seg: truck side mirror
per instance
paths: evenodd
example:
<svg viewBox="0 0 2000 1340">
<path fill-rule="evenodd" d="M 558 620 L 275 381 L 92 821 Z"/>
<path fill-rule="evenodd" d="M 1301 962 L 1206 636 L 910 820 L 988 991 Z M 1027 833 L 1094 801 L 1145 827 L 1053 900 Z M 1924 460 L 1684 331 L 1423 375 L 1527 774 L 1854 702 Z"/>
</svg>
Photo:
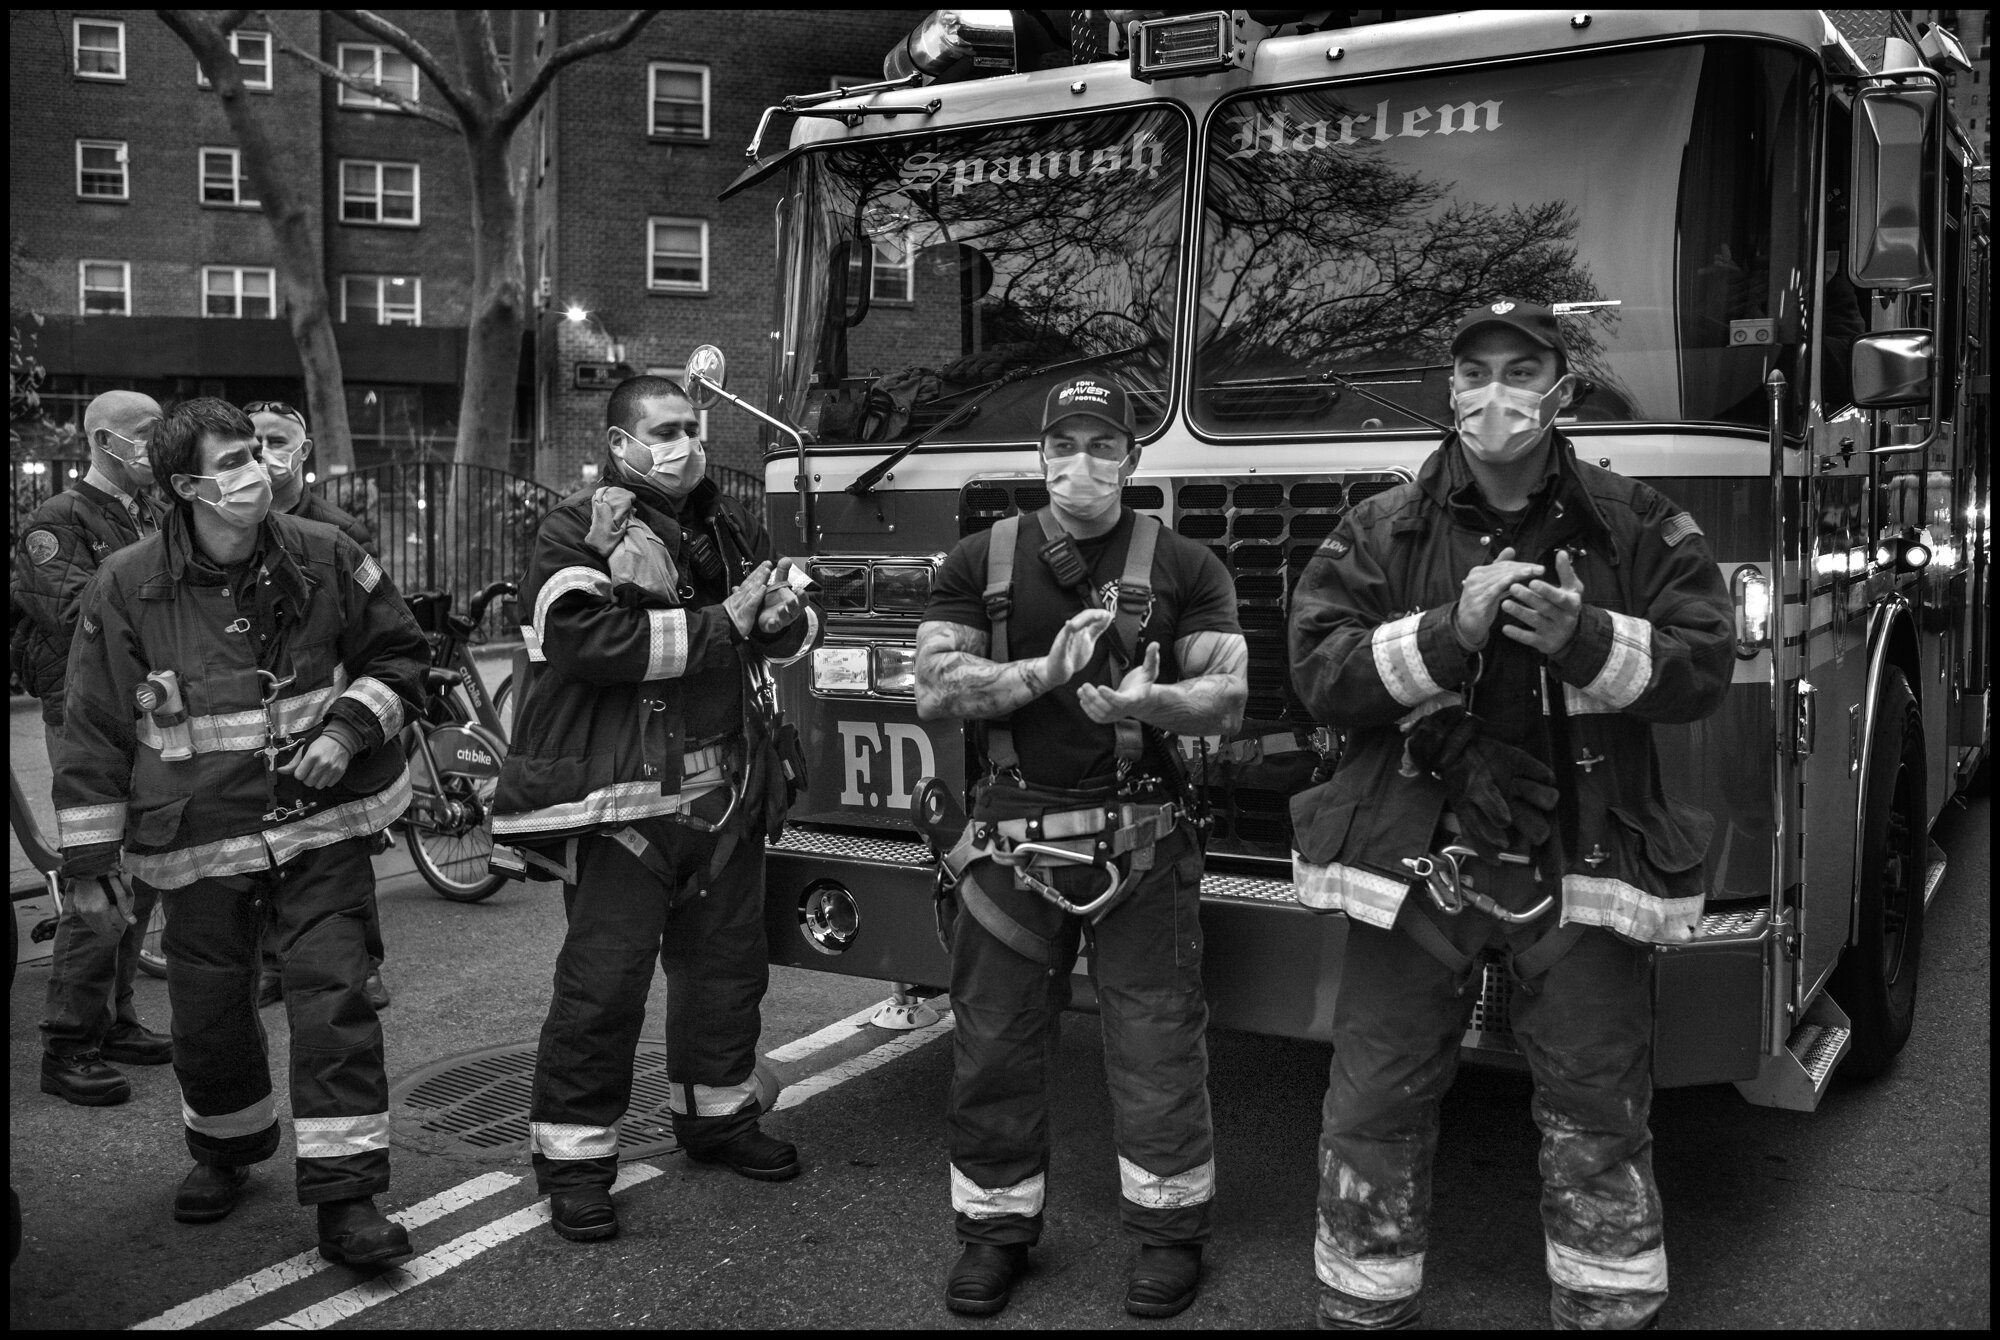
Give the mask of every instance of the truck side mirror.
<svg viewBox="0 0 2000 1340">
<path fill-rule="evenodd" d="M 1930 283 L 1934 278 L 1933 237 L 1936 226 L 1937 169 L 1930 161 L 1937 136 L 1939 95 L 1935 86 L 1881 85 L 1862 87 L 1855 99 L 1851 164 L 1848 253 L 1851 279 L 1862 288 L 1905 290 Z"/>
<path fill-rule="evenodd" d="M 1933 333 L 1925 328 L 1876 332 L 1859 337 L 1853 345 L 1852 382 L 1854 403 L 1859 407 L 1874 409 L 1930 405 L 1936 368 Z"/>
<path fill-rule="evenodd" d="M 684 385 L 689 399 L 697 410 L 706 411 L 719 404 L 726 386 L 726 358 L 717 346 L 705 344 L 696 348 L 690 355 L 685 366 Z"/>
</svg>

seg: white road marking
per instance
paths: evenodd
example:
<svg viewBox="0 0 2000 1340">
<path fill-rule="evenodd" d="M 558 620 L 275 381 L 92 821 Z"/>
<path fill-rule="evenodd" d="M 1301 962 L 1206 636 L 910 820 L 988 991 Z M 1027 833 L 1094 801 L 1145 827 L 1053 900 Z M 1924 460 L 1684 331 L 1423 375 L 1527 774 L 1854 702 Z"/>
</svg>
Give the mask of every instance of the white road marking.
<svg viewBox="0 0 2000 1340">
<path fill-rule="evenodd" d="M 531 1206 L 497 1219 L 382 1275 L 298 1311 L 261 1329 L 322 1329 L 386 1301 L 549 1220 L 548 1202 L 543 1198 Z M 314 1250 L 279 1263 L 131 1327 L 135 1329 L 179 1329 L 195 1325 L 331 1267 Z M 781 1093 L 774 1110 L 786 1110 L 947 1035 L 954 1019 L 945 1009 L 936 1023 L 895 1037 L 872 1050 L 791 1084 Z M 418 1227 L 521 1181 L 513 1174 L 493 1171 L 388 1216 L 406 1227 Z M 767 1053 L 767 1059 L 782 1063 L 807 1057 L 863 1032 L 880 1005 L 871 1005 L 846 1018 Z M 613 1194 L 661 1175 L 661 1169 L 645 1162 L 623 1164 Z"/>
<path fill-rule="evenodd" d="M 765 1054 L 766 1060 L 782 1063 L 798 1060 L 849 1038 L 862 1031 L 880 1007 L 880 1002 L 865 1007 L 851 1016 L 777 1048 Z"/>
<path fill-rule="evenodd" d="M 550 1212 L 546 1198 L 487 1224 L 386 1273 L 259 1328 L 266 1330 L 294 1329 L 315 1330 L 333 1325 L 394 1297 L 548 1221 Z M 622 1166 L 612 1189 L 613 1194 L 662 1175 L 662 1170 L 647 1163 L 632 1163 Z"/>
<path fill-rule="evenodd" d="M 128 1329 L 185 1329 L 255 1299 L 332 1267 L 315 1249 L 298 1255 L 134 1325 Z M 388 1216 L 391 1220 L 407 1228 L 420 1227 L 521 1182 L 520 1176 L 496 1170 L 476 1177 Z"/>
<path fill-rule="evenodd" d="M 815 1095 L 909 1053 L 948 1033 L 952 1027 L 953 1015 L 944 1011 L 936 1023 L 905 1034 L 868 1052 L 801 1080 L 787 1087 L 778 1098 L 774 1110 L 784 1110 L 796 1106 Z"/>
</svg>

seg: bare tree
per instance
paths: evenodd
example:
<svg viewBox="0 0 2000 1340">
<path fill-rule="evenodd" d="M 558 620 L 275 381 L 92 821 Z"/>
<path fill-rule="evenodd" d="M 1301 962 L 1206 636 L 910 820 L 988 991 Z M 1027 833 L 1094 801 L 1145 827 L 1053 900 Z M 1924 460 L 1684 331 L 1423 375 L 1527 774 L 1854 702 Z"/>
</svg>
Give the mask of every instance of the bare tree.
<svg viewBox="0 0 2000 1340">
<path fill-rule="evenodd" d="M 302 365 L 316 448 L 322 468 L 334 474 L 353 469 L 354 461 L 339 354 L 337 350 L 314 221 L 308 206 L 318 183 L 301 183 L 280 167 L 275 148 L 259 113 L 245 93 L 240 70 L 228 36 L 252 14 L 246 10 L 222 11 L 157 11 L 159 19 L 191 49 L 217 96 L 240 149 L 244 169 L 275 239 L 278 298 L 290 325 Z"/>
<path fill-rule="evenodd" d="M 376 12 L 333 10 L 336 15 L 408 57 L 436 94 L 436 102 L 419 102 L 381 84 L 338 70 L 270 24 L 278 48 L 323 76 L 462 135 L 468 159 L 473 228 L 473 299 L 455 453 L 456 463 L 508 468 L 521 342 L 531 308 L 527 287 L 523 221 L 526 167 L 512 151 L 514 136 L 560 72 L 576 62 L 627 46 L 660 10 L 633 11 L 615 26 L 566 43 L 552 52 L 517 89 L 510 81 L 497 49 L 488 10 L 453 10 L 457 71 L 405 30 Z M 527 54 L 516 41 L 513 53 L 516 70 L 524 68 Z"/>
</svg>

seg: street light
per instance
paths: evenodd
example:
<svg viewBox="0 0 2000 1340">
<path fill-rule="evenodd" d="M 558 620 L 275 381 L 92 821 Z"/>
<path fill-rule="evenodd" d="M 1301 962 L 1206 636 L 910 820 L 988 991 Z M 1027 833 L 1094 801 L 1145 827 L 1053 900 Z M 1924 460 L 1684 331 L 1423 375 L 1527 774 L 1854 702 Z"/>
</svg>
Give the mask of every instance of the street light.
<svg viewBox="0 0 2000 1340">
<path fill-rule="evenodd" d="M 624 364 L 624 344 L 608 328 L 599 316 L 583 308 L 579 304 L 573 303 L 566 308 L 565 317 L 570 323 L 579 325 L 594 321 L 607 340 L 609 347 L 610 361 L 614 364 Z"/>
</svg>

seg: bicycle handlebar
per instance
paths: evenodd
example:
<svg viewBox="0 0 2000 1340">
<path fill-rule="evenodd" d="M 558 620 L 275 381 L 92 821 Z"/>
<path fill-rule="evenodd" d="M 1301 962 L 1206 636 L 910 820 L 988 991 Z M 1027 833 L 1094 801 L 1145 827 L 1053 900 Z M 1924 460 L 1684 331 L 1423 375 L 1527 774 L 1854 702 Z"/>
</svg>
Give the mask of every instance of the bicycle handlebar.
<svg viewBox="0 0 2000 1340">
<path fill-rule="evenodd" d="M 473 596 L 469 604 L 465 617 L 471 625 L 476 626 L 482 621 L 488 605 L 496 597 L 517 595 L 519 590 L 518 584 L 510 581 L 502 580 L 492 583 Z"/>
</svg>

